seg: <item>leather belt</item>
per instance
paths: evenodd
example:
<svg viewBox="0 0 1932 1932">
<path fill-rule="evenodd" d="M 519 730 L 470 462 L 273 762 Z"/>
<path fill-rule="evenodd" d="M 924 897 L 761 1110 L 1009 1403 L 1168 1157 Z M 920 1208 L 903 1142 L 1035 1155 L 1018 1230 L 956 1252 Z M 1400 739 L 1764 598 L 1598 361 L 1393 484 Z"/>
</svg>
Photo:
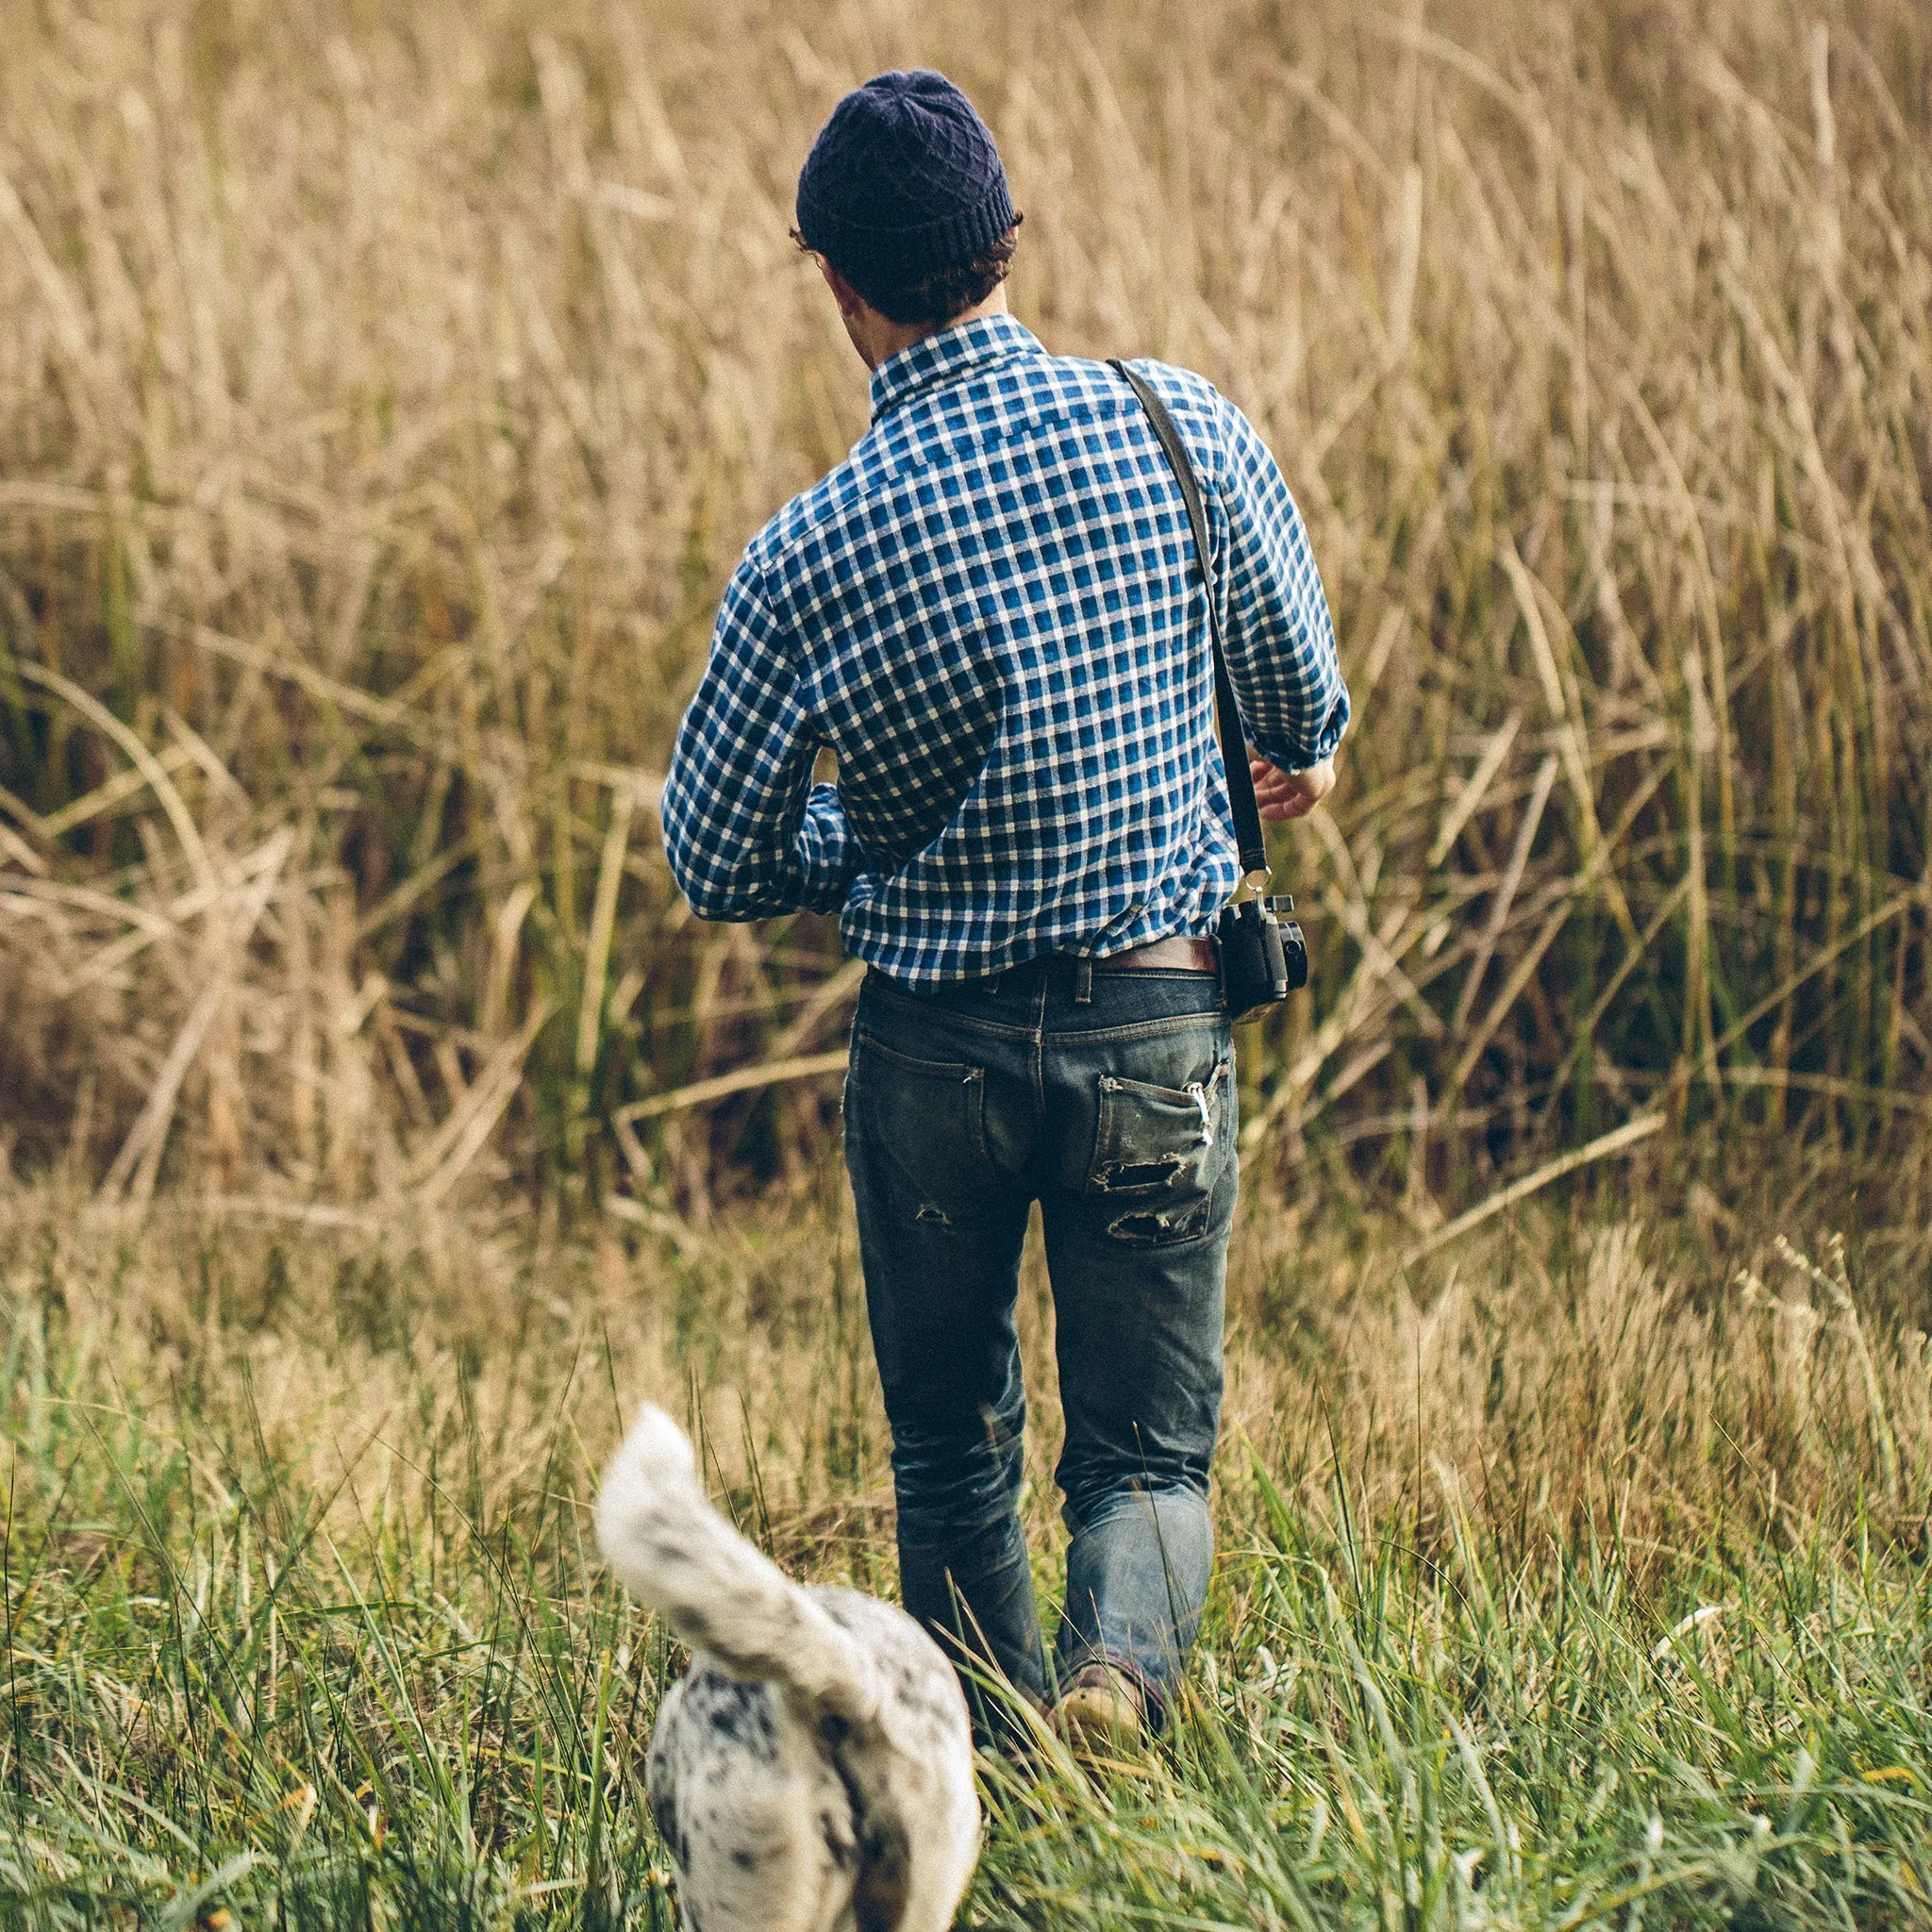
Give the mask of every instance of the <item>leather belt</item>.
<svg viewBox="0 0 1932 1932">
<path fill-rule="evenodd" d="M 1195 971 L 1213 974 L 1219 971 L 1218 950 L 1212 941 L 1204 937 L 1172 936 L 1129 950 L 1094 960 L 1094 971 L 1103 974 L 1125 971 Z"/>
</svg>

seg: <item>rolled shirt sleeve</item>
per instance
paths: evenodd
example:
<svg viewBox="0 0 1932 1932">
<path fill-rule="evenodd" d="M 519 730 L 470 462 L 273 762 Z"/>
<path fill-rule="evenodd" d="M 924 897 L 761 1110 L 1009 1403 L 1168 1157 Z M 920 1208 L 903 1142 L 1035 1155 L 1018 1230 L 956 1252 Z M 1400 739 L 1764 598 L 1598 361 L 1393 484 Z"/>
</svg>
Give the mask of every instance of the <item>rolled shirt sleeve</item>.
<svg viewBox="0 0 1932 1932">
<path fill-rule="evenodd" d="M 1302 517 L 1268 447 L 1239 408 L 1221 397 L 1224 458 L 1220 491 L 1228 523 L 1229 553 L 1225 560 L 1226 621 L 1224 642 L 1230 675 L 1251 742 L 1271 763 L 1285 771 L 1305 771 L 1334 753 L 1351 715 L 1329 609 Z"/>
<path fill-rule="evenodd" d="M 834 785 L 811 782 L 812 763 L 823 741 L 801 696 L 795 660 L 758 568 L 748 556 L 734 573 L 719 613 L 707 669 L 680 727 L 662 797 L 663 840 L 673 875 L 695 913 L 708 920 L 745 921 L 799 910 L 837 912 L 859 867 L 859 851 Z"/>
</svg>

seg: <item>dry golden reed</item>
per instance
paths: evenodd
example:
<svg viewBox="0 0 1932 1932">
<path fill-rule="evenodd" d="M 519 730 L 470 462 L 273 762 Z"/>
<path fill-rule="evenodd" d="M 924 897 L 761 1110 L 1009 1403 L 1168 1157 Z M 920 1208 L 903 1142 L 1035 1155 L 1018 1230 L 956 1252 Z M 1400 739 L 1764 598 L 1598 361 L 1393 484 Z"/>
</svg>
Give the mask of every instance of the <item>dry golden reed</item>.
<svg viewBox="0 0 1932 1932">
<path fill-rule="evenodd" d="M 1244 1057 L 1251 1148 L 1323 1134 L 1434 1218 L 1434 1194 L 1657 1114 L 1873 1147 L 1922 1137 L 1932 1091 L 1924 966 L 1932 638 L 1932 26 L 1913 0 L 1774 9 L 1738 0 L 1258 4 L 597 4 L 23 0 L 0 75 L 0 1058 L 11 1162 L 136 1205 L 175 1176 L 217 1198 L 437 1204 L 493 1180 L 590 1180 L 634 1219 L 699 1212 L 723 1162 L 769 1177 L 807 1168 L 833 1093 L 815 1074 L 687 1108 L 666 1096 L 744 1066 L 828 1064 L 852 981 L 823 922 L 708 930 L 681 912 L 655 843 L 654 790 L 724 573 L 749 532 L 863 431 L 862 377 L 787 228 L 797 160 L 841 91 L 891 63 L 946 67 L 992 121 L 1025 214 L 1014 304 L 1056 351 L 1158 354 L 1202 368 L 1264 428 L 1310 519 L 1357 706 L 1334 808 L 1279 848 L 1312 926 L 1319 986 Z"/>
</svg>

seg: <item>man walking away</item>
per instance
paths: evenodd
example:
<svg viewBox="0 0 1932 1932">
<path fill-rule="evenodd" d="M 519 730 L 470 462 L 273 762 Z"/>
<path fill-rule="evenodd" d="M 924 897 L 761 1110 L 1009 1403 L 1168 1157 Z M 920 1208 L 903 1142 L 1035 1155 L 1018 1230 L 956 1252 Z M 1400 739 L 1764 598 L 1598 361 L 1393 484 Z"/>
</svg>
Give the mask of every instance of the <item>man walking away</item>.
<svg viewBox="0 0 1932 1932">
<path fill-rule="evenodd" d="M 872 425 L 843 464 L 789 504 L 755 537 L 727 587 L 706 673 L 681 727 L 662 803 L 667 855 L 692 908 L 715 920 L 836 910 L 847 950 L 870 963 L 855 1022 L 844 1113 L 869 1317 L 892 1435 L 903 1596 L 909 1610 L 1083 1734 L 1128 1735 L 1161 1724 L 1198 1622 L 1212 1565 L 1208 1481 L 1220 1414 L 1224 1265 L 1237 1184 L 1234 1050 L 1210 934 L 1239 878 L 1225 774 L 1215 737 L 1207 608 L 1182 494 L 1133 391 L 1106 364 L 1052 357 L 1008 311 L 1003 283 L 1020 223 L 992 139 L 966 98 L 939 74 L 889 72 L 844 97 L 819 136 L 799 178 L 796 219 L 871 376 Z M 1243 415 L 1197 375 L 1138 363 L 1176 421 L 1206 501 L 1211 582 L 1265 817 L 1299 817 L 1325 794 L 1349 709 L 1324 594 L 1298 512 L 1270 454 Z M 1071 1538 L 1064 1609 L 1049 1674 L 1018 1509 L 1024 1407 L 1014 1317 L 1024 1232 L 1039 1201 L 1052 1280 L 1066 1441 L 1057 1472 Z M 837 753 L 837 784 L 811 781 L 821 746 Z"/>
</svg>

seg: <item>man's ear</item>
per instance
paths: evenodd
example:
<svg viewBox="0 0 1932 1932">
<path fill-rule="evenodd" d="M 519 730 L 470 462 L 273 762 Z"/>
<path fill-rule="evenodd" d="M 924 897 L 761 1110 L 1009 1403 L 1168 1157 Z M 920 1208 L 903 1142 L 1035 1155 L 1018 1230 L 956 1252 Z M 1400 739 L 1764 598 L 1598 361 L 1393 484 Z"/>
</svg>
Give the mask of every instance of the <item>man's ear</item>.
<svg viewBox="0 0 1932 1932">
<path fill-rule="evenodd" d="M 846 277 L 822 255 L 815 258 L 824 280 L 834 296 L 841 315 L 851 319 L 865 306 L 863 299 Z"/>
</svg>

